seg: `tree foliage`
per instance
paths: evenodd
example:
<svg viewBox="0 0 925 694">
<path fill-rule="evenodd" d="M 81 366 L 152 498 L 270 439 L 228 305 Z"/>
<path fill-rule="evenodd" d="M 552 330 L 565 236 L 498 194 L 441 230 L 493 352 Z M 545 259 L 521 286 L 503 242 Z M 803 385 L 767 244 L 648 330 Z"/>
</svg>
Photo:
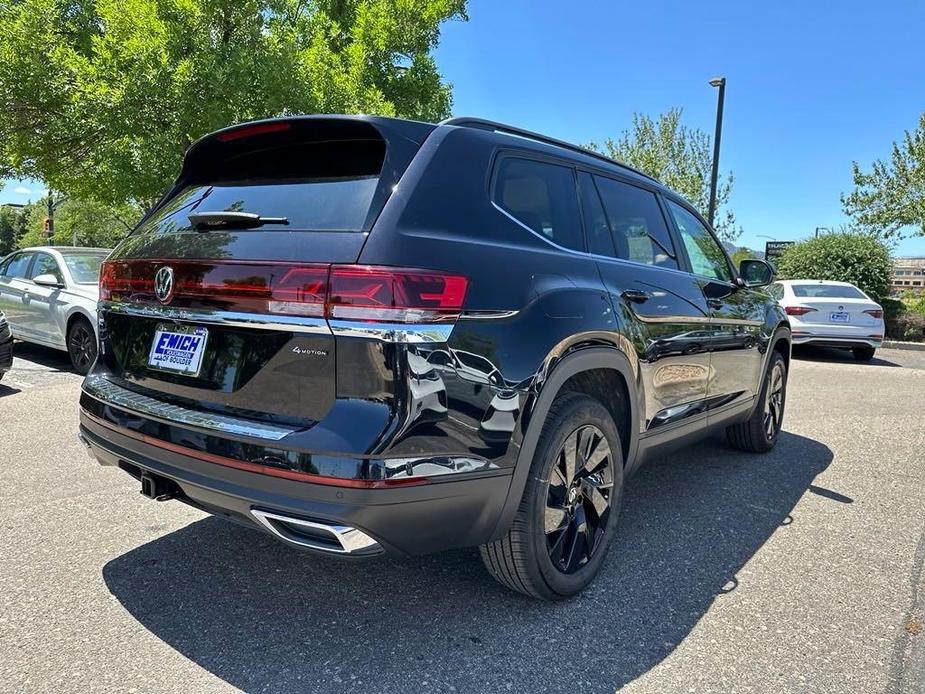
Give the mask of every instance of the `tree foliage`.
<svg viewBox="0 0 925 694">
<path fill-rule="evenodd" d="M 49 242 L 53 245 L 71 246 L 74 242 L 79 246 L 111 248 L 131 230 L 142 214 L 141 208 L 132 203 L 111 204 L 77 198 L 67 198 L 55 208 L 54 233 Z M 46 244 L 44 222 L 47 215 L 47 200 L 43 199 L 26 206 L 23 215 L 23 230 L 18 238 L 16 246 L 20 248 Z"/>
<path fill-rule="evenodd" d="M 712 138 L 702 130 L 689 128 L 681 123 L 682 109 L 673 108 L 654 119 L 644 114 L 634 114 L 632 128 L 622 132 L 617 139 L 606 139 L 602 146 L 592 142 L 589 147 L 627 164 L 657 179 L 683 196 L 706 217 L 709 203 L 712 162 Z M 741 228 L 736 225 L 734 213 L 728 207 L 734 179 L 731 172 L 719 178 L 717 189 L 717 210 L 713 227 L 724 241 L 734 242 L 741 234 Z"/>
<path fill-rule="evenodd" d="M 236 122 L 284 114 L 362 112 L 435 120 L 450 113 L 450 88 L 439 76 L 431 51 L 438 42 L 440 25 L 448 19 L 465 19 L 466 0 L 70 0 L 21 0 L 0 3 L 0 174 L 43 179 L 52 189 L 83 198 L 118 204 L 130 199 L 149 206 L 176 176 L 184 150 L 201 135 Z"/>
<path fill-rule="evenodd" d="M 918 235 L 925 235 L 925 113 L 922 113 L 917 130 L 913 132 L 906 131 L 901 143 L 893 143 L 890 161 L 876 160 L 869 172 L 862 171 L 857 162 L 853 162 L 853 176 L 855 188 L 850 194 L 841 196 L 844 210 L 858 225 L 887 237 L 900 235 L 905 227 L 914 227 Z"/>
<path fill-rule="evenodd" d="M 16 248 L 18 239 L 25 233 L 26 229 L 27 219 L 23 210 L 5 205 L 0 205 L 0 257 L 3 257 Z"/>
<path fill-rule="evenodd" d="M 781 279 L 829 280 L 851 282 L 875 299 L 880 300 L 888 296 L 892 271 L 892 262 L 888 247 L 872 235 L 861 233 L 835 233 L 804 241 L 787 248 L 775 264 Z"/>
</svg>

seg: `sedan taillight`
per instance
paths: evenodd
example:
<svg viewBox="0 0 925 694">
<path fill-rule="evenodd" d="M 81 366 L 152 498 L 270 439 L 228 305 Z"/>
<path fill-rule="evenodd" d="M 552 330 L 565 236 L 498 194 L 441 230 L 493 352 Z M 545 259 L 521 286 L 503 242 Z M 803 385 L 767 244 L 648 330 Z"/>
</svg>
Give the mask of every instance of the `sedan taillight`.
<svg viewBox="0 0 925 694">
<path fill-rule="evenodd" d="M 864 310 L 863 313 L 867 314 L 875 318 L 879 319 L 883 319 L 883 313 L 882 309 L 872 309 L 870 310 Z"/>
<path fill-rule="evenodd" d="M 817 309 L 811 307 L 801 306 L 788 306 L 784 308 L 786 315 L 801 316 L 807 314 L 807 313 L 817 311 Z"/>
</svg>

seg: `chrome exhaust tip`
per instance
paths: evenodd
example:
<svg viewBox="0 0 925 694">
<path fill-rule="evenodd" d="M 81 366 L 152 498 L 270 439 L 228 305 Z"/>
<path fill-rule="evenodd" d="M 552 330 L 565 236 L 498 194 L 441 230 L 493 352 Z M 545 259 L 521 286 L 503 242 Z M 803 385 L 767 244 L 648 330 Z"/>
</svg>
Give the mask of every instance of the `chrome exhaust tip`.
<svg viewBox="0 0 925 694">
<path fill-rule="evenodd" d="M 251 513 L 258 522 L 278 538 L 293 545 L 331 554 L 361 556 L 381 553 L 383 549 L 379 543 L 367 534 L 353 527 L 338 524 L 307 520 L 273 512 L 251 509 Z"/>
</svg>

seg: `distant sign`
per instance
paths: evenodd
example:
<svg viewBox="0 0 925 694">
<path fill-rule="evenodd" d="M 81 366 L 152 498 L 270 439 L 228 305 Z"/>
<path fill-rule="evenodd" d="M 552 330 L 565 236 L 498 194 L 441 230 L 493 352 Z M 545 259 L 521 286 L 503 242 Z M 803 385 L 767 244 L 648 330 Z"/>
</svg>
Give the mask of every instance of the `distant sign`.
<svg viewBox="0 0 925 694">
<path fill-rule="evenodd" d="M 794 244 L 794 241 L 766 241 L 765 258 L 768 261 L 773 261 L 782 255 L 786 249 Z"/>
</svg>

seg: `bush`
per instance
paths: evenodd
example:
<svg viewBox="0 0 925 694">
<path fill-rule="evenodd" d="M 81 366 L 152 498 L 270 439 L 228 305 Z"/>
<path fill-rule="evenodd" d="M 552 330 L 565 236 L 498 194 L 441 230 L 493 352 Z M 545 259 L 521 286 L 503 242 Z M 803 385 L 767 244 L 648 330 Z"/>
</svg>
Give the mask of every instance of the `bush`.
<svg viewBox="0 0 925 694">
<path fill-rule="evenodd" d="M 921 342 L 925 341 L 925 315 L 911 312 L 904 312 L 889 319 L 885 318 L 887 338 L 903 341 Z"/>
<path fill-rule="evenodd" d="M 841 233 L 822 236 L 798 243 L 788 248 L 775 264 L 781 279 L 828 280 L 849 282 L 857 286 L 877 301 L 881 301 L 889 295 L 892 266 L 889 249 L 874 237 L 861 233 Z"/>
</svg>

